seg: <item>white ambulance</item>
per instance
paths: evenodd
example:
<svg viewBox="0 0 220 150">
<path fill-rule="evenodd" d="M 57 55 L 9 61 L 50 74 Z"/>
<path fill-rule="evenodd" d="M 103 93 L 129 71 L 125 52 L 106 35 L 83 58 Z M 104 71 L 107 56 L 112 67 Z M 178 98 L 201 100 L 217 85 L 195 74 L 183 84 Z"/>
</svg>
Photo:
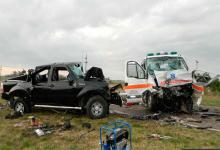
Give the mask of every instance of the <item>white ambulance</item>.
<svg viewBox="0 0 220 150">
<path fill-rule="evenodd" d="M 194 80 L 193 76 L 194 72 L 190 71 L 183 57 L 175 52 L 166 52 L 162 53 L 149 53 L 140 65 L 135 61 L 129 61 L 126 63 L 125 84 L 124 90 L 126 93 L 126 105 L 143 102 L 151 111 L 166 110 L 177 110 L 185 109 L 186 112 L 190 112 L 193 110 L 193 106 L 197 106 L 201 104 L 202 98 L 204 91 L 204 87 L 198 84 Z"/>
</svg>

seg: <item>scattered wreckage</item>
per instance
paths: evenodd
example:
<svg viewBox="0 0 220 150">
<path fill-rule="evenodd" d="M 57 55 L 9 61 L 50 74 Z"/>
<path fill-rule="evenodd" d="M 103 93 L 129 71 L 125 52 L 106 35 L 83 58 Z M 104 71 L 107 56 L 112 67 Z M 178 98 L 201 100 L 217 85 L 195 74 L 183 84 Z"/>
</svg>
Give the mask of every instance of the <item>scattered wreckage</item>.
<svg viewBox="0 0 220 150">
<path fill-rule="evenodd" d="M 82 63 L 74 62 L 71 63 L 56 63 L 47 65 L 37 66 L 35 70 L 30 70 L 28 74 L 20 77 L 9 79 L 3 82 L 3 89 L 2 98 L 9 101 L 10 107 L 19 112 L 30 112 L 32 107 L 58 108 L 69 109 L 79 109 L 84 112 L 86 112 L 89 117 L 93 119 L 97 119 L 105 117 L 109 113 L 109 104 L 123 105 L 119 95 L 114 92 L 114 86 L 111 90 L 106 82 L 101 68 L 93 67 L 87 71 L 85 76 L 83 72 Z"/>
<path fill-rule="evenodd" d="M 135 61 L 129 61 L 126 63 L 125 88 L 124 86 L 125 93 L 121 93 L 122 99 L 126 101 L 127 104 L 132 103 L 138 103 L 143 102 L 151 111 L 155 112 L 159 110 L 169 110 L 179 111 L 181 110 L 185 112 L 191 113 L 193 109 L 198 107 L 202 101 L 202 96 L 204 92 L 204 87 L 208 86 L 210 83 L 219 78 L 219 75 L 218 75 L 211 79 L 208 73 L 201 73 L 197 70 L 191 72 L 183 57 L 175 52 L 168 53 L 166 52 L 164 53 L 157 53 L 155 54 L 151 53 L 147 54 L 147 56 L 140 65 Z"/>
</svg>

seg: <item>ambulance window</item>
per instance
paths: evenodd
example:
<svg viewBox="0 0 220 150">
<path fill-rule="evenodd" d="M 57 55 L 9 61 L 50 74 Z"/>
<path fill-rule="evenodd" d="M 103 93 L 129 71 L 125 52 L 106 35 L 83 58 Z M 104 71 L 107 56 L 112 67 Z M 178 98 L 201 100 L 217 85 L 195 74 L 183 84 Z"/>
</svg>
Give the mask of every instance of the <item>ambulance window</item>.
<svg viewBox="0 0 220 150">
<path fill-rule="evenodd" d="M 129 62 L 127 66 L 127 75 L 128 77 L 132 77 L 137 78 L 138 76 L 137 72 L 136 63 L 130 62 Z"/>
<path fill-rule="evenodd" d="M 127 76 L 130 77 L 136 78 L 143 79 L 145 78 L 145 74 L 144 70 L 138 63 L 134 62 L 128 62 L 127 67 Z"/>
</svg>

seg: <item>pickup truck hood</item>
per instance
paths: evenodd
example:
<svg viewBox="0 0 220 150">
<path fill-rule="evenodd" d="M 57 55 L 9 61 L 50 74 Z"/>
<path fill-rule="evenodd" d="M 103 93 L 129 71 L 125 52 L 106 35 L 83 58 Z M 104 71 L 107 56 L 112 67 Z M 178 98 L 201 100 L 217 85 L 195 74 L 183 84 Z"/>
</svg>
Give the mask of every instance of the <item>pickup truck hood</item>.
<svg viewBox="0 0 220 150">
<path fill-rule="evenodd" d="M 183 85 L 187 84 L 192 83 L 192 73 L 185 70 L 176 70 L 174 71 L 154 71 L 156 79 L 157 79 L 159 86 L 166 87 L 170 87 L 174 86 Z"/>
</svg>

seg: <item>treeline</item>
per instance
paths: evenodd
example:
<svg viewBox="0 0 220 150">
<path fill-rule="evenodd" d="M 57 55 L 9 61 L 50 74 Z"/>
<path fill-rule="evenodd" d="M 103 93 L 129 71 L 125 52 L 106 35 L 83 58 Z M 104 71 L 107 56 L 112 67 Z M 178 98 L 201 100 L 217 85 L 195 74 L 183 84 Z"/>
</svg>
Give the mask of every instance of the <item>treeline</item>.
<svg viewBox="0 0 220 150">
<path fill-rule="evenodd" d="M 10 74 L 3 76 L 7 79 L 8 78 L 20 76 L 27 74 L 28 73 L 24 70 L 20 71 L 14 71 Z"/>
</svg>

